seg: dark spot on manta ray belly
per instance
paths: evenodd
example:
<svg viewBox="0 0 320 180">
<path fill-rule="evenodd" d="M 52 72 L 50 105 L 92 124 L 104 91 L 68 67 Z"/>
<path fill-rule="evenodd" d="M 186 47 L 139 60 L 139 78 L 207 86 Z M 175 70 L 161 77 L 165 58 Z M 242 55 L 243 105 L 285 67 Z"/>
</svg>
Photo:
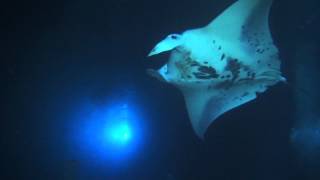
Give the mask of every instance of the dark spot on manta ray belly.
<svg viewBox="0 0 320 180">
<path fill-rule="evenodd" d="M 193 75 L 198 79 L 211 79 L 218 78 L 219 76 L 214 68 L 209 66 L 199 66 L 198 69 L 199 72 L 193 72 Z"/>
<path fill-rule="evenodd" d="M 228 58 L 227 67 L 226 65 L 226 70 L 231 72 L 232 74 L 232 82 L 234 82 L 239 76 L 241 67 L 242 67 L 241 63 L 238 63 L 240 62 L 236 59 L 230 58 Z"/>
<path fill-rule="evenodd" d="M 217 78 L 219 76 L 214 68 L 209 66 L 201 66 L 197 69 L 200 71 L 204 73 L 210 74 L 213 78 Z"/>
<path fill-rule="evenodd" d="M 256 73 L 254 72 L 248 71 L 247 74 L 247 78 L 252 79 L 254 79 L 256 75 Z"/>
<path fill-rule="evenodd" d="M 225 54 L 222 54 L 220 59 L 221 61 L 225 58 Z"/>
<path fill-rule="evenodd" d="M 192 67 L 199 66 L 200 66 L 200 63 L 196 61 L 195 61 L 189 57 L 187 57 L 185 62 L 187 67 L 188 65 Z"/>
</svg>

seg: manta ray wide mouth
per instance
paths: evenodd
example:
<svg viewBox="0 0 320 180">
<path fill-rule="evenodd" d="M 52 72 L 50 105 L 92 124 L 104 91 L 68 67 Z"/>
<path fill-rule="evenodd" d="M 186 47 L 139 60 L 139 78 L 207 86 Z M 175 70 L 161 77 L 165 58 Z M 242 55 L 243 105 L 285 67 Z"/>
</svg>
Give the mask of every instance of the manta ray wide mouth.
<svg viewBox="0 0 320 180">
<path fill-rule="evenodd" d="M 169 61 L 170 55 L 170 51 L 163 52 L 158 54 L 153 55 L 149 55 L 153 52 L 151 51 L 148 55 L 147 57 L 149 60 L 150 61 L 154 64 L 151 65 L 155 67 L 160 67 L 162 66 Z"/>
<path fill-rule="evenodd" d="M 155 78 L 163 82 L 166 82 L 166 80 L 157 70 L 151 69 L 147 69 L 147 71 L 146 71 L 149 76 L 150 74 L 150 76 Z"/>
<path fill-rule="evenodd" d="M 164 77 L 162 76 L 165 74 L 167 74 L 167 65 L 169 61 L 170 57 L 170 53 L 168 52 L 165 52 L 158 54 L 155 56 L 149 56 L 147 57 L 152 58 L 151 64 L 149 64 L 149 66 L 146 71 L 147 74 L 161 81 L 166 81 Z"/>
</svg>

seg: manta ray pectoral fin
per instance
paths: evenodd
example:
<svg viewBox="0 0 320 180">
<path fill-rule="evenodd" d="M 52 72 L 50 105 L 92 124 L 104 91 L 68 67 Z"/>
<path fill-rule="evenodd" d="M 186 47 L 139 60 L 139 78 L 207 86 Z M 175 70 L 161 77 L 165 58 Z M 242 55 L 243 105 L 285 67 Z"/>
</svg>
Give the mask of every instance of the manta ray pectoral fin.
<svg viewBox="0 0 320 180">
<path fill-rule="evenodd" d="M 256 38 L 271 40 L 269 29 L 268 20 L 270 8 L 272 4 L 273 0 L 239 0 L 233 4 L 229 7 L 222 13 L 205 27 L 206 31 L 215 35 L 220 38 L 225 40 L 236 41 L 246 41 L 247 39 L 244 40 L 243 37 L 250 38 L 253 36 L 261 36 Z"/>
<path fill-rule="evenodd" d="M 221 41 L 230 42 L 220 46 L 225 49 L 228 49 L 236 57 L 241 57 L 241 53 L 245 53 L 247 57 L 239 59 L 242 63 L 247 65 L 257 73 L 275 70 L 280 72 L 280 60 L 277 47 L 274 45 L 269 26 L 269 13 L 273 0 L 238 0 L 228 8 L 215 19 L 205 27 L 203 29 L 207 36 L 213 38 L 219 38 Z"/>
<path fill-rule="evenodd" d="M 207 87 L 202 87 L 198 89 L 194 89 L 184 88 L 181 89 L 184 95 L 186 105 L 188 112 L 193 128 L 195 132 L 199 138 L 203 139 L 206 131 L 212 122 L 224 113 L 232 109 L 250 101 L 256 98 L 256 93 L 265 91 L 266 87 L 264 82 L 258 83 L 249 82 L 249 84 L 247 83 L 235 85 L 230 86 L 228 89 L 211 89 Z"/>
</svg>

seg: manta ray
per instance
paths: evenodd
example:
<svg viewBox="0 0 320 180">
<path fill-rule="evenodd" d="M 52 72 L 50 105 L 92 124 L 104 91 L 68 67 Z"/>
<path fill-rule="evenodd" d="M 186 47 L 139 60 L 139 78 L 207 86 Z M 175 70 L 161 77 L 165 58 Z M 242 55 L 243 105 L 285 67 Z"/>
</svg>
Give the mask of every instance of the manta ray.
<svg viewBox="0 0 320 180">
<path fill-rule="evenodd" d="M 180 34 L 171 34 L 157 44 L 147 56 L 152 56 L 164 52 L 171 51 L 169 59 L 167 63 L 157 70 L 148 70 L 149 73 L 160 80 L 171 84 L 178 88 L 183 93 L 189 117 L 193 128 L 198 137 L 203 139 L 206 131 L 212 122 L 224 113 L 243 104 L 253 100 L 257 97 L 257 93 L 261 93 L 267 90 L 271 86 L 286 79 L 281 75 L 280 66 L 280 61 L 277 48 L 274 44 L 270 31 L 268 22 L 270 9 L 272 4 L 272 0 L 238 0 L 225 10 L 207 25 L 201 28 L 187 30 Z"/>
</svg>

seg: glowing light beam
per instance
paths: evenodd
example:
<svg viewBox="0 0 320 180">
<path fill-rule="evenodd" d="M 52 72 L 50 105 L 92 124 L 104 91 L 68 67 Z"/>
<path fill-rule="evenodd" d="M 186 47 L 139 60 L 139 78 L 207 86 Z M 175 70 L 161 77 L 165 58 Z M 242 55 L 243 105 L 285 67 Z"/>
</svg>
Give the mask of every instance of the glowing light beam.
<svg viewBox="0 0 320 180">
<path fill-rule="evenodd" d="M 132 131 L 130 126 L 126 121 L 122 121 L 122 123 L 121 120 L 119 122 L 115 122 L 115 123 L 106 128 L 106 130 L 105 134 L 110 143 L 114 145 L 125 145 L 129 144 L 132 137 Z"/>
<path fill-rule="evenodd" d="M 81 116 L 76 128 L 77 130 L 74 135 L 81 151 L 82 156 L 91 159 L 100 159 L 103 163 L 105 159 L 117 163 L 123 160 L 129 160 L 138 150 L 142 144 L 143 125 L 141 116 L 137 108 L 132 103 L 128 102 L 123 103 L 120 99 L 120 102 L 114 102 L 102 105 L 96 105 L 88 103 L 83 110 L 85 112 Z"/>
</svg>

